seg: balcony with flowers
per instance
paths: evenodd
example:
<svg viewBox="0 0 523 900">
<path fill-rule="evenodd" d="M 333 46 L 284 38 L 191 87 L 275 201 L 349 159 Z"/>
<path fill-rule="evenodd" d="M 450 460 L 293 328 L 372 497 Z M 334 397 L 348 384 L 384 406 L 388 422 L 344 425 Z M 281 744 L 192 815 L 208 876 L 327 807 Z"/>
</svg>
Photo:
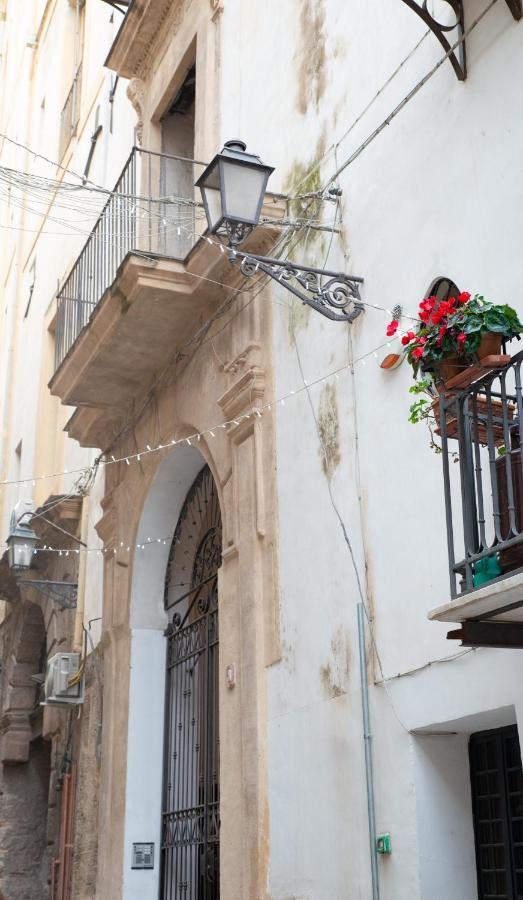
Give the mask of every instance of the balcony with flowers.
<svg viewBox="0 0 523 900">
<path fill-rule="evenodd" d="M 523 647 L 523 453 L 520 430 L 523 419 L 522 376 L 523 350 L 510 356 L 507 344 L 521 335 L 523 327 L 514 309 L 507 305 L 497 305 L 481 296 L 455 292 L 454 296 L 424 298 L 419 307 L 419 322 L 400 339 L 416 380 L 410 389 L 413 397 L 409 421 L 428 425 L 430 445 L 441 455 L 442 461 L 451 600 L 428 613 L 431 619 L 460 625 L 447 636 L 468 646 Z M 388 335 L 395 334 L 400 324 L 396 318 L 388 326 Z"/>
</svg>

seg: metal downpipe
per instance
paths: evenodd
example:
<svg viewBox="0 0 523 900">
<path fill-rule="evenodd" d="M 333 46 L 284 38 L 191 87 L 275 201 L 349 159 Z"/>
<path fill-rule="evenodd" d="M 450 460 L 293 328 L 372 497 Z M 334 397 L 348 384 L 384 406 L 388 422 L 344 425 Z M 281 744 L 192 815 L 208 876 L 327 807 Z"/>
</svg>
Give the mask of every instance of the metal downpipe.
<svg viewBox="0 0 523 900">
<path fill-rule="evenodd" d="M 379 875 L 376 848 L 376 834 L 375 811 L 374 784 L 372 756 L 372 737 L 370 725 L 369 699 L 367 673 L 367 658 L 365 636 L 365 612 L 361 601 L 357 606 L 359 650 L 363 727 L 367 799 L 370 856 L 372 887 L 372 900 L 380 900 Z"/>
</svg>

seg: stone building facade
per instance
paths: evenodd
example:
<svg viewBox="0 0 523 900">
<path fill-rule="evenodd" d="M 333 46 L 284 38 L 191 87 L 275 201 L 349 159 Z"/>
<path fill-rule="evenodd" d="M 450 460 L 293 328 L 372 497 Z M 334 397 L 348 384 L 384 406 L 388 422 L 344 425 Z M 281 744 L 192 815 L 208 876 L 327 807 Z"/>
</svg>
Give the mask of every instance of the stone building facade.
<svg viewBox="0 0 523 900">
<path fill-rule="evenodd" d="M 0 562 L 2 824 L 0 828 L 0 894 L 7 900 L 219 900 L 472 899 L 488 895 L 488 882 L 507 900 L 520 890 L 518 824 L 523 785 L 517 727 L 521 720 L 521 650 L 485 645 L 454 649 L 446 640 L 449 620 L 519 627 L 520 571 L 448 601 L 450 530 L 439 454 L 433 454 L 423 430 L 408 423 L 410 375 L 399 343 L 384 334 L 394 308 L 405 331 L 416 317 L 419 300 L 435 290 L 475 291 L 518 308 L 523 100 L 514 86 L 523 74 L 520 0 L 419 2 L 275 0 L 260 4 L 229 0 L 35 0 L 31 29 L 15 0 L 2 0 L 0 139 L 3 313 L 0 372 L 3 535 L 16 500 L 34 499 L 38 546 L 33 566 L 22 580 Z M 208 232 L 195 182 L 218 150 L 235 137 L 274 168 L 257 225 L 240 249 L 361 278 L 361 303 L 351 324 L 328 320 L 273 279 L 243 268 Z M 39 705 L 46 662 L 58 648 L 82 654 L 85 702 L 69 711 Z M 502 840 L 484 838 L 478 798 L 483 748 L 494 756 L 503 794 Z M 77 585 L 74 602 L 61 604 L 29 583 L 34 579 Z M 460 500 L 460 460 L 447 477 L 447 493 Z"/>
</svg>

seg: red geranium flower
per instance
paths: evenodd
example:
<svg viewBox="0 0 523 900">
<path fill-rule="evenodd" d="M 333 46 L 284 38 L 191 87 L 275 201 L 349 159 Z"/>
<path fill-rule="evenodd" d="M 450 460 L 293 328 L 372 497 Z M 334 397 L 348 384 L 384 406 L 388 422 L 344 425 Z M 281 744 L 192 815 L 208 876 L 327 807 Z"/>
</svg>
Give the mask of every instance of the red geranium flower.
<svg viewBox="0 0 523 900">
<path fill-rule="evenodd" d="M 423 353 L 423 348 L 421 347 L 417 347 L 412 351 L 412 355 L 414 359 L 419 359 L 422 357 Z"/>
<path fill-rule="evenodd" d="M 467 338 L 466 334 L 462 333 L 459 333 L 457 337 L 457 341 L 459 345 L 463 345 L 465 342 Z"/>
<path fill-rule="evenodd" d="M 466 304 L 470 299 L 471 295 L 467 292 L 463 292 L 459 294 L 458 298 L 458 302 L 462 304 Z"/>
<path fill-rule="evenodd" d="M 392 320 L 387 327 L 386 332 L 387 336 L 391 337 L 394 336 L 399 326 L 399 321 L 397 320 Z"/>
<path fill-rule="evenodd" d="M 404 346 L 405 346 L 412 341 L 416 339 L 416 335 L 414 332 L 410 331 L 408 333 L 403 336 L 401 340 L 403 345 Z"/>
</svg>

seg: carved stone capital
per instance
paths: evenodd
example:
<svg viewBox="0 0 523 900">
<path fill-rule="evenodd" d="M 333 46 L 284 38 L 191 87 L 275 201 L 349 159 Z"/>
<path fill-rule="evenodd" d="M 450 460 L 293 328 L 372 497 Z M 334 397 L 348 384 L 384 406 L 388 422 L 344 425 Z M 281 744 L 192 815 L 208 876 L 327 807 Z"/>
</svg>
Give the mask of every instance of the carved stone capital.
<svg viewBox="0 0 523 900">
<path fill-rule="evenodd" d="M 260 405 L 265 393 L 266 380 L 265 371 L 261 366 L 250 366 L 218 400 L 218 403 L 223 411 L 225 418 L 230 421 L 240 416 L 252 413 Z"/>
</svg>

